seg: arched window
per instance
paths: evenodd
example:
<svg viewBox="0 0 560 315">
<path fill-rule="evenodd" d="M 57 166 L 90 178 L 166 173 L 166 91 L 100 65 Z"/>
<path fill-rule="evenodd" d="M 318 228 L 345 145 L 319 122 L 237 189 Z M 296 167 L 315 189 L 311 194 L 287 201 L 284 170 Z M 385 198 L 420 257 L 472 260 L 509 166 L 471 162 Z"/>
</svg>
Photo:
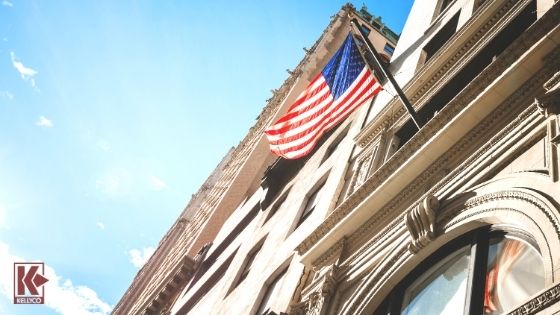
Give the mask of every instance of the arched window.
<svg viewBox="0 0 560 315">
<path fill-rule="evenodd" d="M 484 228 L 468 234 L 446 245 L 431 256 L 400 282 L 378 308 L 374 315 L 401 314 L 411 315 L 422 314 L 488 314 L 495 315 L 507 313 L 544 288 L 544 269 L 541 255 L 531 238 L 519 232 Z"/>
</svg>

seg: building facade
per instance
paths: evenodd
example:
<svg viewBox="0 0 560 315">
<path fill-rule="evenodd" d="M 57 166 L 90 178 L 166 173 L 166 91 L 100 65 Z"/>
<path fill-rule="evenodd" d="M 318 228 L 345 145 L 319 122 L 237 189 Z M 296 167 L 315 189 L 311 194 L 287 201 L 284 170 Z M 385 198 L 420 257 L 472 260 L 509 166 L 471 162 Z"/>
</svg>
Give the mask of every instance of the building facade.
<svg viewBox="0 0 560 315">
<path fill-rule="evenodd" d="M 395 34 L 384 28 L 379 18 L 347 5 L 334 16 L 325 31 L 271 99 L 244 140 L 228 154 L 186 208 L 114 310 L 114 314 L 512 314 L 560 314 L 560 25 L 560 4 L 553 0 L 416 0 L 396 47 Z M 283 113 L 338 48 L 351 28 L 350 20 L 356 17 L 378 51 L 390 59 L 390 69 L 413 105 L 422 125 L 418 131 L 389 84 L 371 103 L 365 104 L 327 134 L 312 155 L 298 160 L 277 159 L 269 153 L 263 131 Z"/>
</svg>

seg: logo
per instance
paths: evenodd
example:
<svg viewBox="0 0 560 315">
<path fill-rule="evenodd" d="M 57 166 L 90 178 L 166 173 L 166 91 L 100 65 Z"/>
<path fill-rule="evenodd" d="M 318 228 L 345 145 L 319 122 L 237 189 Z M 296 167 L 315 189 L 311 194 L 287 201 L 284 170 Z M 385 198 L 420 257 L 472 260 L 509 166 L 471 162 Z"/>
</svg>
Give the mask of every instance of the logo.
<svg viewBox="0 0 560 315">
<path fill-rule="evenodd" d="M 44 289 L 43 285 L 49 280 L 44 277 L 44 263 L 14 263 L 14 304 L 44 304 Z"/>
</svg>

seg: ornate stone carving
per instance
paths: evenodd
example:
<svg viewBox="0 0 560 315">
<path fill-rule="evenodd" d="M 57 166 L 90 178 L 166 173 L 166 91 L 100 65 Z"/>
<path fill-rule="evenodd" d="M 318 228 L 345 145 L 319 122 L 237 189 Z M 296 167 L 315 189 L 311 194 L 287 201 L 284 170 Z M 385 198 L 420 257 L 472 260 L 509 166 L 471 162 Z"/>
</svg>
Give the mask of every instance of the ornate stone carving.
<svg viewBox="0 0 560 315">
<path fill-rule="evenodd" d="M 560 302 L 560 284 L 558 284 L 536 296 L 516 309 L 509 313 L 509 315 L 525 315 L 534 314 L 541 311 L 555 303 Z"/>
<path fill-rule="evenodd" d="M 405 216 L 405 223 L 412 238 L 408 248 L 412 253 L 416 253 L 435 238 L 435 234 L 436 212 L 439 206 L 439 200 L 432 195 L 428 195 Z"/>
<path fill-rule="evenodd" d="M 335 265 L 331 265 L 326 267 L 321 268 L 317 272 L 311 284 L 302 291 L 302 302 L 296 304 L 291 306 L 289 314 L 292 315 L 323 315 L 327 314 L 327 308 L 335 289 L 336 281 L 336 276 L 338 272 L 338 267 Z"/>
</svg>

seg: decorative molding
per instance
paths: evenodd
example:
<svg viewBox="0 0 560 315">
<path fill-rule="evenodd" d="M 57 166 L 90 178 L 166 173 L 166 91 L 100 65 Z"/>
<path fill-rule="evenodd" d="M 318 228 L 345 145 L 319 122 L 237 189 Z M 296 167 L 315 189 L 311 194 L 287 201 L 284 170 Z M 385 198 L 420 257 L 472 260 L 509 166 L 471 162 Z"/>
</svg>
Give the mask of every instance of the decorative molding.
<svg viewBox="0 0 560 315">
<path fill-rule="evenodd" d="M 334 264 L 322 268 L 318 271 L 311 284 L 302 291 L 302 302 L 296 304 L 290 307 L 289 315 L 323 315 L 327 314 L 327 308 L 336 287 L 336 278 L 339 268 Z"/>
<path fill-rule="evenodd" d="M 434 135 L 438 132 L 472 100 L 497 78 L 517 58 L 542 37 L 548 28 L 544 27 L 536 27 L 534 31 L 525 33 L 491 64 L 470 84 L 447 105 L 387 161 L 368 178 L 366 182 L 340 204 L 297 248 L 300 255 L 304 253 L 356 207 L 363 199 L 375 189 L 402 165 L 422 146 Z M 551 53 L 549 66 L 542 69 L 526 82 L 523 88 L 516 91 L 500 104 L 493 114 L 486 118 L 475 128 L 459 141 L 457 145 L 441 157 L 413 182 L 403 190 L 408 193 L 399 194 L 388 206 L 381 210 L 381 214 L 374 219 L 376 221 L 390 210 L 384 210 L 393 208 L 405 198 L 409 197 L 411 188 L 421 186 L 451 160 L 458 156 L 463 156 L 468 147 L 478 140 L 491 128 L 505 116 L 511 113 L 512 108 L 526 102 L 527 97 L 533 95 L 538 88 L 542 88 L 543 78 L 549 78 L 550 73 L 559 65 L 560 57 L 560 50 L 556 49 Z M 536 106 L 532 106 L 515 119 L 516 124 L 511 124 L 490 142 L 482 145 L 482 149 L 478 151 L 477 156 L 460 166 L 459 171 L 471 165 L 472 161 L 492 148 L 499 141 L 506 136 L 508 131 L 517 128 L 521 122 L 536 111 Z M 429 191 L 433 192 L 454 179 L 452 175 L 458 172 L 452 172 L 446 176 L 446 180 Z M 542 17 L 538 22 L 544 23 Z M 552 23 L 547 20 L 547 24 Z"/>
<path fill-rule="evenodd" d="M 412 239 L 408 246 L 409 251 L 414 254 L 423 248 L 435 238 L 436 213 L 439 207 L 439 200 L 432 195 L 427 195 L 422 201 L 406 214 L 404 220 Z"/>
<path fill-rule="evenodd" d="M 459 212 L 463 212 L 478 206 L 496 201 L 509 200 L 516 200 L 528 203 L 540 209 L 546 216 L 552 225 L 558 237 L 560 237 L 560 223 L 556 217 L 555 210 L 551 209 L 548 205 L 534 195 L 518 190 L 504 190 L 472 198 L 466 201 L 463 208 L 462 206 Z M 464 220 L 464 218 L 454 220 L 450 220 L 458 215 L 458 211 L 448 211 L 441 216 L 441 221 L 446 222 L 443 229 L 448 229 L 453 226 Z"/>
<path fill-rule="evenodd" d="M 342 237 L 334 246 L 332 246 L 322 255 L 318 259 L 314 261 L 312 265 L 316 268 L 318 267 L 322 267 L 328 264 L 338 264 L 344 250 L 346 246 L 346 237 Z"/>
<path fill-rule="evenodd" d="M 519 307 L 507 314 L 510 315 L 525 315 L 536 314 L 536 313 L 544 310 L 550 306 L 560 301 L 560 284 L 557 284 L 538 295 L 534 297 Z"/>
<path fill-rule="evenodd" d="M 504 16 L 509 12 L 517 5 L 517 10 L 524 7 L 529 1 L 523 1 L 509 0 L 482 26 L 447 60 L 436 70 L 433 69 L 435 64 L 440 61 L 443 52 L 448 51 L 449 47 L 466 33 L 471 28 L 470 25 L 477 20 L 474 15 L 467 24 L 458 32 L 440 49 L 436 55 L 415 74 L 414 78 L 403 87 L 403 91 L 408 95 L 413 94 L 409 98 L 411 102 L 415 104 L 416 109 L 421 108 L 426 101 L 445 83 L 444 79 L 460 70 L 456 65 L 461 64 L 462 67 L 475 55 L 486 42 L 486 38 L 494 35 L 501 30 L 504 25 Z M 402 119 L 406 112 L 397 99 L 393 98 L 378 115 L 381 119 L 370 122 L 356 138 L 357 144 L 361 147 L 365 147 L 380 133 L 384 130 L 388 129 L 396 122 Z M 476 14 L 482 14 L 481 10 Z M 421 85 L 415 89 L 415 85 Z M 433 73 L 430 77 L 429 72 Z"/>
</svg>

